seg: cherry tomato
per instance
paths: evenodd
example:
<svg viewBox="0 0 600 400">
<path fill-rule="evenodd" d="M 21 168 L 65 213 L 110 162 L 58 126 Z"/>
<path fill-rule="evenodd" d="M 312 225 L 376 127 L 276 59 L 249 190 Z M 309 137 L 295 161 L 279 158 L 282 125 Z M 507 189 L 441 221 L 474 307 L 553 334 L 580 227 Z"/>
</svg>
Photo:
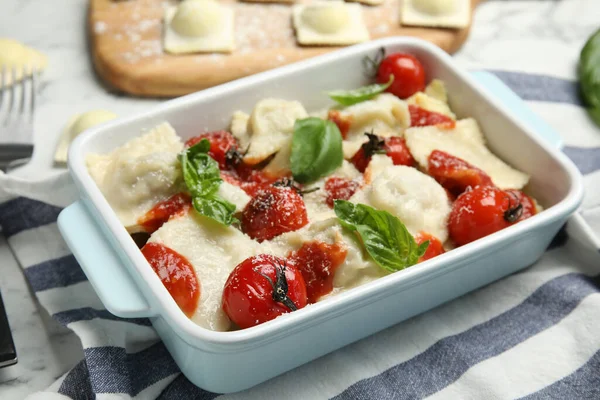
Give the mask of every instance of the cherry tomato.
<svg viewBox="0 0 600 400">
<path fill-rule="evenodd" d="M 405 139 L 397 136 L 393 136 L 385 139 L 384 149 L 386 153 L 392 160 L 394 165 L 399 165 L 412 166 L 416 163 L 410 152 L 406 144 Z"/>
<path fill-rule="evenodd" d="M 482 186 L 493 186 L 492 180 L 485 172 L 478 168 L 459 158 L 442 151 L 435 150 L 428 156 L 428 173 L 446 189 L 455 196 L 459 195 L 469 187 Z"/>
<path fill-rule="evenodd" d="M 328 119 L 335 123 L 340 131 L 343 139 L 345 140 L 350 129 L 351 125 L 353 121 L 353 115 L 343 115 L 337 110 L 330 110 L 328 113 Z"/>
<path fill-rule="evenodd" d="M 197 307 L 200 296 L 200 283 L 191 264 L 185 257 L 171 249 L 159 243 L 149 242 L 140 250 L 182 311 L 189 317 L 193 315 Z"/>
<path fill-rule="evenodd" d="M 360 172 L 364 172 L 366 169 L 373 155 L 380 152 L 383 152 L 392 159 L 394 165 L 400 165 L 413 166 L 415 162 L 407 146 L 404 138 L 396 137 L 381 138 L 373 134 L 365 134 L 369 137 L 369 141 L 363 144 L 356 154 L 352 157 L 351 162 Z"/>
<path fill-rule="evenodd" d="M 236 171 L 227 170 L 223 171 L 223 169 L 220 174 L 221 178 L 223 181 L 236 186 L 241 187 L 241 186 L 243 182 L 239 176 L 234 172 Z"/>
<path fill-rule="evenodd" d="M 435 257 L 445 252 L 443 245 L 437 238 L 425 232 L 421 232 L 414 236 L 416 242 L 420 245 L 426 241 L 429 241 L 429 245 L 424 255 L 420 257 L 418 261 L 419 263 Z"/>
<path fill-rule="evenodd" d="M 393 82 L 387 91 L 402 99 L 405 99 L 420 91 L 424 90 L 425 86 L 425 72 L 423 67 L 417 58 L 409 54 L 403 53 L 396 53 L 385 57 L 379 66 L 377 76 L 377 83 L 388 83 L 391 74 L 395 77 Z"/>
<path fill-rule="evenodd" d="M 366 142 L 354 155 L 349 161 L 356 167 L 356 169 L 362 173 L 364 173 L 371 159 L 372 155 L 367 154 L 369 153 L 368 149 L 365 149 Z"/>
<path fill-rule="evenodd" d="M 536 208 L 535 203 L 531 197 L 519 190 L 509 189 L 504 191 L 513 197 L 516 204 L 520 203 L 522 206 L 522 214 L 520 220 L 528 218 L 536 214 L 537 212 Z"/>
<path fill-rule="evenodd" d="M 453 205 L 449 218 L 448 226 L 450 238 L 458 245 L 463 245 L 496 232 L 535 214 L 535 207 L 532 199 L 518 190 L 509 190 L 505 191 L 491 186 L 478 186 L 471 190 L 467 190 L 457 198 Z"/>
<path fill-rule="evenodd" d="M 414 127 L 430 126 L 435 125 L 442 125 L 441 127 L 445 129 L 455 129 L 456 121 L 445 115 L 439 113 L 426 110 L 418 106 L 409 103 L 409 110 L 411 121 L 411 126 Z"/>
<path fill-rule="evenodd" d="M 233 170 L 221 171 L 221 178 L 225 181 L 231 184 L 239 187 L 245 191 L 249 196 L 254 197 L 258 191 L 268 186 L 278 179 L 267 175 L 259 170 L 253 169 L 245 164 L 239 164 Z"/>
<path fill-rule="evenodd" d="M 242 212 L 241 221 L 242 231 L 260 242 L 264 240 L 269 240 L 283 233 L 297 230 L 308 224 L 308 219 L 304 201 L 295 188 L 283 186 L 276 186 L 271 185 L 260 188 Z"/>
<path fill-rule="evenodd" d="M 448 189 L 444 188 L 445 191 L 447 195 L 449 202 L 451 203 L 455 201 L 457 196 L 450 192 Z"/>
<path fill-rule="evenodd" d="M 294 267 L 281 258 L 266 254 L 248 258 L 235 267 L 229 276 L 225 284 L 222 297 L 222 308 L 229 318 L 242 329 L 254 326 L 273 319 L 283 314 L 305 307 L 307 303 L 307 298 L 305 282 L 300 272 Z"/>
<path fill-rule="evenodd" d="M 142 226 L 147 233 L 152 233 L 157 230 L 174 215 L 181 215 L 187 212 L 187 211 L 191 205 L 191 197 L 186 193 L 178 193 L 163 201 L 158 203 L 142 217 L 138 220 L 138 224 Z"/>
<path fill-rule="evenodd" d="M 208 139 L 211 145 L 208 154 L 219 163 L 220 170 L 228 168 L 227 155 L 228 151 L 238 149 L 238 143 L 236 138 L 230 133 L 226 131 L 216 131 L 214 132 L 207 132 L 192 138 L 185 142 L 185 146 L 190 147 L 198 143 L 203 139 Z"/>
<path fill-rule="evenodd" d="M 309 303 L 313 303 L 317 302 L 319 298 L 329 293 L 333 290 L 333 281 L 336 269 L 346 260 L 347 250 L 344 246 L 338 243 L 330 244 L 318 241 L 304 243 L 299 250 L 292 253 L 289 257 L 289 264 L 297 267 L 303 276 L 306 287 L 307 298 Z"/>
<path fill-rule="evenodd" d="M 340 199 L 341 200 L 348 200 L 356 191 L 360 187 L 360 183 L 354 180 L 349 179 L 345 178 L 335 177 L 331 177 L 325 182 L 324 188 L 327 194 L 326 202 L 329 207 L 333 208 L 334 204 L 334 200 Z"/>
</svg>

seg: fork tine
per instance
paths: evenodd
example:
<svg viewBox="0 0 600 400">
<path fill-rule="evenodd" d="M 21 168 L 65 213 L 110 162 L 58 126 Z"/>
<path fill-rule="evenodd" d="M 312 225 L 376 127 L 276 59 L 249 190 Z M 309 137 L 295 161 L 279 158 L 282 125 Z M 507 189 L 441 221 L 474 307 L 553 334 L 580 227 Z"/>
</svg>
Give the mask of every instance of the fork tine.
<svg viewBox="0 0 600 400">
<path fill-rule="evenodd" d="M 2 68 L 0 71 L 0 111 L 1 113 L 3 101 L 5 97 L 5 92 L 7 84 L 6 81 L 6 70 L 7 64 L 2 64 Z"/>
<path fill-rule="evenodd" d="M 15 100 L 16 94 L 16 85 L 17 77 L 16 73 L 17 69 L 15 64 L 12 68 L 11 71 L 12 79 L 10 89 L 10 100 L 4 125 L 8 126 L 11 118 L 12 110 L 14 107 Z"/>
<path fill-rule="evenodd" d="M 23 116 L 25 112 L 25 101 L 27 92 L 26 89 L 29 66 L 27 65 L 23 65 L 22 67 L 21 74 L 22 72 L 21 89 L 19 107 L 19 108 L 18 112 L 20 116 Z"/>
<path fill-rule="evenodd" d="M 38 70 L 36 65 L 32 65 L 31 76 L 31 85 L 30 92 L 31 96 L 30 101 L 30 119 L 31 123 L 33 123 L 34 117 L 34 113 L 36 104 L 37 86 L 37 76 Z"/>
</svg>

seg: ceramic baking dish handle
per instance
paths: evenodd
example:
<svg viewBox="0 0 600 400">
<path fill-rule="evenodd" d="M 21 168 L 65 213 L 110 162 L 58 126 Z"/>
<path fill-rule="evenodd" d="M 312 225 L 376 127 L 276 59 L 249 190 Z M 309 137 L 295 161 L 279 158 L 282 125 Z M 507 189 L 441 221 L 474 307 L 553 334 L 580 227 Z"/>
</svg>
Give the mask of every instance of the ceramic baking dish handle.
<svg viewBox="0 0 600 400">
<path fill-rule="evenodd" d="M 91 283 L 107 310 L 117 316 L 126 318 L 149 317 L 154 315 L 148 303 L 127 271 L 123 263 L 107 240 L 95 221 L 81 202 L 76 202 L 63 210 L 58 217 L 58 227 L 64 239 Z"/>
<path fill-rule="evenodd" d="M 548 143 L 560 149 L 563 145 L 561 136 L 546 122 L 531 110 L 520 97 L 519 97 L 498 78 L 489 72 L 481 71 L 472 72 L 472 76 L 489 91 L 492 95 L 500 100 L 511 109 L 512 113 L 523 122 L 528 125 L 542 138 Z M 566 229 L 569 235 L 577 240 L 581 243 L 595 250 L 600 249 L 600 238 L 585 221 L 580 213 L 576 212 L 569 218 Z"/>
<path fill-rule="evenodd" d="M 483 71 L 475 71 L 471 73 L 474 79 L 487 89 L 493 98 L 495 97 L 508 107 L 513 115 L 520 120 L 534 129 L 535 132 L 548 143 L 558 148 L 562 148 L 562 138 L 549 124 L 531 110 L 520 97 L 516 94 L 497 77 L 491 73 Z"/>
</svg>

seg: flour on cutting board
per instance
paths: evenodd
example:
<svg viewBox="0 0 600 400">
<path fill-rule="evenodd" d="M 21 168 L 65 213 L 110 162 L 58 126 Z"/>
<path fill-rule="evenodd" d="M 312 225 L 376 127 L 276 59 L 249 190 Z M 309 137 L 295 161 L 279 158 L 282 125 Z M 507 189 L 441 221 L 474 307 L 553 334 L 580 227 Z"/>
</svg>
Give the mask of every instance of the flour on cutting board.
<svg viewBox="0 0 600 400">
<path fill-rule="evenodd" d="M 107 29 L 107 25 L 106 23 L 102 21 L 99 21 L 95 23 L 94 28 L 94 32 L 97 34 L 101 34 L 105 33 Z"/>
<path fill-rule="evenodd" d="M 94 33 L 100 35 L 112 35 L 113 40 L 128 42 L 130 46 L 124 45 L 115 55 L 131 65 L 151 58 L 156 64 L 160 58 L 175 57 L 164 53 L 162 39 L 162 22 L 165 9 L 179 3 L 175 2 L 152 0 L 138 0 L 134 2 L 109 4 L 110 10 L 118 8 L 121 12 L 129 12 L 132 17 L 130 23 L 120 25 L 112 24 L 110 20 L 96 22 L 93 27 Z M 223 0 L 222 4 L 231 4 L 235 10 L 235 37 L 236 49 L 229 57 L 250 55 L 254 50 L 271 49 L 291 50 L 297 46 L 296 36 L 291 22 L 292 16 L 292 6 L 288 4 L 274 4 L 246 3 Z M 399 25 L 397 0 L 384 0 L 381 5 L 374 7 L 361 7 L 365 23 L 373 39 L 384 36 Z M 193 54 L 192 62 L 213 64 L 220 67 L 226 60 L 221 55 L 207 54 Z M 290 61 L 284 52 L 274 54 L 269 63 L 273 67 L 282 65 Z M 310 0 L 298 0 L 294 4 L 310 3 Z M 250 66 L 242 66 L 243 70 L 251 71 Z"/>
</svg>

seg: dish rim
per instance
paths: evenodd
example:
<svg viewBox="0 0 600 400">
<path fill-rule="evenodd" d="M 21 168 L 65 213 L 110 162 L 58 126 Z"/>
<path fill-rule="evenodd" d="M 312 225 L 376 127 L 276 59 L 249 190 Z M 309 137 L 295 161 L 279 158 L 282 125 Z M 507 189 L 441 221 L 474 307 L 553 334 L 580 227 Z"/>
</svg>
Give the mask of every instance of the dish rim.
<svg viewBox="0 0 600 400">
<path fill-rule="evenodd" d="M 82 197 L 87 207 L 92 206 L 96 212 L 91 214 L 103 227 L 103 233 L 113 247 L 117 244 L 134 268 L 126 270 L 132 277 L 151 308 L 151 317 L 161 317 L 167 320 L 174 331 L 186 342 L 199 341 L 231 349 L 233 345 L 260 344 L 319 323 L 324 318 L 330 319 L 341 313 L 372 303 L 392 289 L 397 291 L 410 284 L 451 272 L 458 261 L 491 249 L 531 230 L 536 226 L 548 224 L 573 212 L 583 197 L 582 177 L 576 167 L 562 152 L 548 144 L 525 124 L 512 116 L 510 111 L 505 105 L 486 93 L 466 71 L 456 65 L 450 56 L 429 42 L 414 38 L 394 37 L 377 40 L 343 49 L 224 84 L 162 103 L 146 111 L 113 120 L 87 131 L 75 139 L 69 150 L 68 167 Z M 216 98 L 229 91 L 240 90 L 266 81 L 280 79 L 308 68 L 322 68 L 342 57 L 356 57 L 380 48 L 392 46 L 409 46 L 428 53 L 445 67 L 453 72 L 468 90 L 486 98 L 493 110 L 516 125 L 520 131 L 534 141 L 552 158 L 558 163 L 569 178 L 570 190 L 561 201 L 533 217 L 467 245 L 454 249 L 435 258 L 351 289 L 292 313 L 283 315 L 271 321 L 247 329 L 223 332 L 213 331 L 196 324 L 182 312 L 145 259 L 91 177 L 86 167 L 84 150 L 88 142 L 99 135 L 103 135 L 120 126 L 149 119 L 201 100 Z M 127 263 L 120 256 L 124 269 Z M 147 287 L 141 285 L 138 279 L 142 279 Z M 107 228 L 113 240 L 107 234 Z"/>
</svg>

